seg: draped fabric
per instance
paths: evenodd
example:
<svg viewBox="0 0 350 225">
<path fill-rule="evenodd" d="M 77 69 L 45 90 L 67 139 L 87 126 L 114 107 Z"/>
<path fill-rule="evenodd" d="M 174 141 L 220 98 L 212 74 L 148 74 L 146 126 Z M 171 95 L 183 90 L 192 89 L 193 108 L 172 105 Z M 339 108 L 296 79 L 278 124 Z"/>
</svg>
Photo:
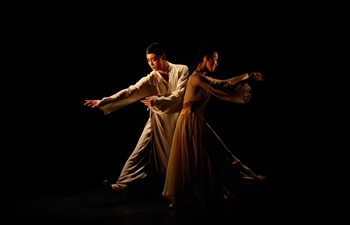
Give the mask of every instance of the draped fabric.
<svg viewBox="0 0 350 225">
<path fill-rule="evenodd" d="M 246 103 L 250 101 L 250 88 L 244 80 L 250 77 L 246 74 L 226 80 L 218 80 L 206 76 L 202 76 L 195 71 L 190 77 L 188 81 L 182 110 L 177 122 L 174 134 L 165 183 L 163 191 L 163 196 L 172 200 L 176 205 L 195 206 L 205 206 L 220 202 L 225 198 L 236 198 L 250 187 L 252 187 L 263 180 L 263 176 L 257 175 L 249 168 L 242 163 L 238 158 L 234 156 L 215 132 L 206 121 L 203 114 L 206 105 L 212 95 L 213 95 L 223 100 L 238 103 Z"/>
<path fill-rule="evenodd" d="M 170 148 L 177 118 L 181 110 L 186 83 L 189 75 L 187 66 L 179 64 L 174 64 L 169 62 L 168 82 L 157 71 L 153 71 L 146 76 L 141 78 L 137 83 L 110 96 L 102 99 L 99 103 L 99 107 L 106 115 L 125 106 L 149 96 L 153 97 L 155 106 L 149 107 L 149 118 L 145 125 L 138 141 L 133 151 L 126 162 L 115 185 L 124 188 L 136 180 L 142 179 L 154 173 L 158 178 L 161 185 L 163 184 L 170 153 Z"/>
</svg>

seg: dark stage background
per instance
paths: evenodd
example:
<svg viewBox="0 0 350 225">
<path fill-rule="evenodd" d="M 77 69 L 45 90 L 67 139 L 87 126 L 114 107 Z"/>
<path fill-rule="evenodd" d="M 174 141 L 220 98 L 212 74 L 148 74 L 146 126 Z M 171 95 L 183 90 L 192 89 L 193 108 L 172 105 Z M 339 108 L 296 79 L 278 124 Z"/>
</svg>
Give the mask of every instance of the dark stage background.
<svg viewBox="0 0 350 225">
<path fill-rule="evenodd" d="M 234 154 L 255 171 L 262 174 L 268 173 L 272 181 L 278 183 L 284 182 L 291 143 L 287 139 L 285 135 L 289 122 L 284 113 L 294 106 L 285 104 L 283 76 L 289 71 L 284 55 L 295 47 L 287 44 L 286 38 L 291 36 L 293 32 L 287 21 L 279 21 L 276 17 L 283 18 L 283 11 L 273 12 L 262 11 L 259 6 L 242 8 L 237 8 L 219 3 L 205 7 L 201 7 L 184 4 L 164 6 L 152 1 L 142 3 L 127 3 L 123 6 L 102 9 L 91 6 L 78 6 L 48 10 L 31 20 L 23 22 L 25 28 L 21 37 L 26 63 L 21 65 L 26 72 L 16 81 L 18 89 L 24 90 L 21 103 L 9 128 L 12 136 L 11 145 L 7 146 L 10 171 L 7 175 L 11 190 L 27 195 L 51 192 L 61 192 L 101 187 L 103 179 L 116 180 L 127 158 L 131 153 L 141 133 L 148 116 L 146 108 L 138 101 L 108 115 L 103 115 L 102 111 L 83 106 L 84 99 L 101 99 L 133 84 L 150 72 L 145 56 L 145 49 L 151 41 L 160 41 L 167 51 L 167 59 L 173 63 L 187 64 L 192 72 L 196 47 L 203 40 L 214 42 L 219 46 L 219 66 L 215 74 L 219 78 L 227 78 L 247 72 L 262 71 L 265 82 L 252 84 L 252 100 L 246 106 L 222 101 L 213 97 L 207 107 L 205 114 L 208 122 L 224 141 Z"/>
</svg>

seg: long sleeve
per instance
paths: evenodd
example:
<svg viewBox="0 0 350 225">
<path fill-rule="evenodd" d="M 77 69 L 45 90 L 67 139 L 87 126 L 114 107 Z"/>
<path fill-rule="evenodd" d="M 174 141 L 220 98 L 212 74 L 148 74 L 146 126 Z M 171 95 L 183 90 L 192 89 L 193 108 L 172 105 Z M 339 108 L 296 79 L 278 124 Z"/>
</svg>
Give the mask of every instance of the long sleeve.
<svg viewBox="0 0 350 225">
<path fill-rule="evenodd" d="M 215 79 L 207 76 L 201 76 L 197 74 L 192 78 L 202 87 L 207 90 L 215 96 L 223 100 L 238 103 L 246 103 L 250 101 L 251 96 L 250 91 L 251 89 L 247 82 L 241 82 L 248 79 L 249 75 L 246 73 L 239 76 L 237 76 L 224 80 Z"/>
<path fill-rule="evenodd" d="M 123 107 L 141 99 L 145 97 L 157 94 L 157 89 L 155 85 L 153 80 L 154 78 L 154 74 L 150 73 L 145 77 L 141 78 L 136 84 L 132 85 L 131 85 L 127 88 L 123 89 L 116 93 L 108 97 L 104 97 L 99 103 L 99 107 L 102 111 L 103 109 L 104 114 L 108 114 Z"/>
</svg>

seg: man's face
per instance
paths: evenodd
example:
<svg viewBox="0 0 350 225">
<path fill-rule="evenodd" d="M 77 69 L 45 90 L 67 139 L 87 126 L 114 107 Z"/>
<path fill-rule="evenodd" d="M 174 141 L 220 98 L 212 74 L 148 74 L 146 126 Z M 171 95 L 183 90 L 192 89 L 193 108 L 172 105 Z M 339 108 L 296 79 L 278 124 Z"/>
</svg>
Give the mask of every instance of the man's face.
<svg viewBox="0 0 350 225">
<path fill-rule="evenodd" d="M 157 70 L 161 69 L 162 62 L 164 61 L 163 56 L 161 55 L 157 55 L 153 53 L 151 54 L 146 54 L 146 58 L 149 65 L 152 69 L 153 70 L 157 71 Z"/>
</svg>

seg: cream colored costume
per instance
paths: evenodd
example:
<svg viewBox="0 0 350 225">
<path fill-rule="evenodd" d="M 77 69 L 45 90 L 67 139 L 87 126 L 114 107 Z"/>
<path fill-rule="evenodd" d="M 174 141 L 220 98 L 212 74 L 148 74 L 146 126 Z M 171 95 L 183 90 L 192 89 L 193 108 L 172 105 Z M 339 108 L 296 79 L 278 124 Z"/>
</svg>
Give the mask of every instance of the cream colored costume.
<svg viewBox="0 0 350 225">
<path fill-rule="evenodd" d="M 177 118 L 181 110 L 183 102 L 183 97 L 189 73 L 187 65 L 175 64 L 169 62 L 168 83 L 156 70 L 142 78 L 135 84 L 128 87 L 109 97 L 103 98 L 99 103 L 99 108 L 103 110 L 104 114 L 108 114 L 125 106 L 149 96 L 153 96 L 155 106 L 149 107 L 149 118 L 145 125 L 142 133 L 135 148 L 129 157 L 124 166 L 117 181 L 112 185 L 117 185 L 122 188 L 126 187 L 133 181 L 147 177 L 150 170 L 158 175 L 162 186 L 164 182 L 173 134 Z"/>
<path fill-rule="evenodd" d="M 172 145 L 168 166 L 167 174 L 163 192 L 163 196 L 173 200 L 176 206 L 205 206 L 230 197 L 234 198 L 239 196 L 242 192 L 262 181 L 263 177 L 256 174 L 232 154 L 214 131 L 207 123 L 203 115 L 203 111 L 211 95 L 213 95 L 223 100 L 243 104 L 249 102 L 251 97 L 250 88 L 246 82 L 241 82 L 247 79 L 250 75 L 246 74 L 225 80 L 220 80 L 205 76 L 201 76 L 199 73 L 195 72 L 189 77 L 184 98 L 184 104 L 176 125 Z M 201 84 L 194 88 L 191 83 Z"/>
</svg>

